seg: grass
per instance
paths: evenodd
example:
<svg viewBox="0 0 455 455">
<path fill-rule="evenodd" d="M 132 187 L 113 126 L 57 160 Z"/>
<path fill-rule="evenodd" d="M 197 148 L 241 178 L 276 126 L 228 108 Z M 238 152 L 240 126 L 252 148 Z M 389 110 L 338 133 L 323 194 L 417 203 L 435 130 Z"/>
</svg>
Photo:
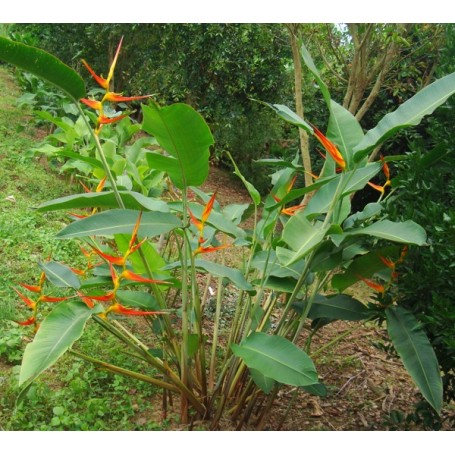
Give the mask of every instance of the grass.
<svg viewBox="0 0 455 455">
<path fill-rule="evenodd" d="M 54 260 L 78 266 L 78 258 L 83 258 L 76 242 L 55 240 L 55 236 L 67 223 L 68 217 L 61 212 L 40 213 L 33 209 L 42 202 L 78 191 L 48 163 L 29 152 L 40 142 L 30 111 L 18 108 L 14 102 L 20 94 L 10 70 L 0 66 L 0 174 L 0 250 L 2 254 L 0 267 L 0 429 L 9 430 L 153 430 L 166 428 L 167 421 L 160 418 L 153 418 L 153 402 L 156 398 L 156 389 L 147 384 L 107 373 L 67 355 L 33 384 L 23 402 L 17 407 L 19 365 L 26 341 L 30 341 L 33 335 L 27 327 L 20 327 L 10 320 L 4 320 L 1 316 L 16 320 L 25 320 L 28 315 L 13 288 L 20 283 L 36 284 L 40 273 L 37 263 L 45 260 L 51 255 Z M 99 353 L 108 361 L 136 369 L 135 360 L 123 353 L 116 341 L 92 324 L 75 347 L 82 352 Z"/>
</svg>

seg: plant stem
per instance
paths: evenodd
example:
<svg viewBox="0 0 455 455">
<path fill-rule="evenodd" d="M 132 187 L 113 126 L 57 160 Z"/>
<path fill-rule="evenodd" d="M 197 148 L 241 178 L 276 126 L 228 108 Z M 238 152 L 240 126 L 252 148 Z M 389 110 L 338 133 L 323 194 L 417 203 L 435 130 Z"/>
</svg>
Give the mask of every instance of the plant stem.
<svg viewBox="0 0 455 455">
<path fill-rule="evenodd" d="M 69 352 L 73 355 L 84 360 L 86 360 L 102 368 L 110 371 L 114 373 L 133 378 L 141 381 L 146 382 L 171 391 L 179 392 L 178 388 L 170 383 L 139 373 L 119 367 L 97 359 L 74 350 L 70 348 Z"/>
<path fill-rule="evenodd" d="M 81 116 L 89 131 L 91 136 L 94 141 L 105 172 L 111 185 L 116 200 L 119 208 L 125 209 L 125 206 L 118 190 L 116 183 L 106 159 L 105 155 L 98 137 L 93 130 L 90 125 L 78 101 L 74 99 L 73 100 L 76 105 Z"/>
</svg>

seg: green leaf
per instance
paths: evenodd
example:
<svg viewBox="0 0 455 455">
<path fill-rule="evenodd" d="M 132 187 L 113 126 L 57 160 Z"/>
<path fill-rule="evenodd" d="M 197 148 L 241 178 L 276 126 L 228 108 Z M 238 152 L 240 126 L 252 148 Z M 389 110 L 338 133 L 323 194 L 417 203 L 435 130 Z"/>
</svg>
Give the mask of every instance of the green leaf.
<svg viewBox="0 0 455 455">
<path fill-rule="evenodd" d="M 19 385 L 23 384 L 27 381 L 36 379 L 40 374 L 55 363 L 72 345 L 77 340 L 82 336 L 86 322 L 94 314 L 94 310 L 90 309 L 82 302 L 70 301 L 66 301 L 57 305 L 47 316 L 42 323 L 33 341 L 26 346 L 21 367 L 19 381 Z"/>
<path fill-rule="evenodd" d="M 334 243 L 339 245 L 344 239 L 350 236 L 367 235 L 392 241 L 400 243 L 411 244 L 415 244 L 421 246 L 426 244 L 426 239 L 427 237 L 424 229 L 416 223 L 410 220 L 403 222 L 393 222 L 389 220 L 384 220 L 373 223 L 369 227 L 347 230 L 342 234 L 335 234 L 331 236 Z"/>
<path fill-rule="evenodd" d="M 344 183 L 344 188 L 341 194 L 341 197 L 346 196 L 352 193 L 363 189 L 367 184 L 381 169 L 381 163 L 370 163 L 364 167 L 338 175 L 318 190 L 310 200 L 304 212 L 308 216 L 316 214 L 326 213 L 329 209 L 331 205 L 341 179 L 343 179 L 342 184 Z"/>
<path fill-rule="evenodd" d="M 302 43 L 301 50 L 301 54 L 304 61 L 309 70 L 312 72 L 321 91 L 328 108 L 331 109 L 331 97 L 327 86 L 322 79 L 318 70 L 315 65 L 313 60 L 309 52 L 306 47 Z"/>
<path fill-rule="evenodd" d="M 252 294 L 256 292 L 251 284 L 246 280 L 242 274 L 238 269 L 234 269 L 226 266 L 209 261 L 201 259 L 195 259 L 195 267 L 206 271 L 214 276 L 228 279 L 230 281 L 236 286 L 240 289 Z M 162 269 L 167 270 L 175 269 L 182 266 L 181 262 L 173 262 Z M 188 266 L 190 266 L 190 261 L 188 261 Z"/>
<path fill-rule="evenodd" d="M 286 106 L 285 105 L 273 104 L 265 102 L 259 101 L 258 102 L 270 108 L 281 118 L 287 122 L 303 129 L 309 133 L 309 134 L 313 134 L 313 128 L 304 120 L 298 115 Z"/>
<path fill-rule="evenodd" d="M 254 332 L 238 345 L 232 345 L 231 348 L 234 354 L 242 359 L 248 367 L 257 370 L 263 375 L 276 381 L 283 384 L 298 386 L 305 386 L 314 384 L 318 382 L 318 377 L 313 363 L 309 356 L 303 351 L 298 348 L 290 341 L 282 337 L 274 335 L 269 335 L 259 332 Z"/>
<path fill-rule="evenodd" d="M 318 383 L 311 385 L 307 386 L 303 386 L 302 389 L 311 394 L 317 396 L 323 397 L 327 396 L 327 390 L 326 386 L 322 383 Z"/>
<path fill-rule="evenodd" d="M 349 169 L 352 163 L 352 152 L 355 146 L 363 139 L 364 135 L 362 128 L 356 118 L 345 108 L 334 101 L 330 100 L 330 114 L 327 133 L 327 137 L 338 146 L 339 149 L 346 161 Z"/>
<path fill-rule="evenodd" d="M 272 391 L 276 383 L 273 379 L 270 378 L 265 376 L 259 371 L 253 368 L 250 368 L 249 371 L 251 375 L 251 377 L 256 385 L 267 395 Z"/>
<path fill-rule="evenodd" d="M 266 251 L 260 251 L 254 255 L 251 263 L 251 267 L 255 268 L 265 275 L 269 275 L 281 278 L 290 277 L 297 279 L 300 277 L 304 264 L 304 260 L 296 263 L 289 267 L 281 266 L 280 263 L 287 263 L 292 257 L 294 253 L 292 251 L 277 247 L 276 252 L 272 250 L 270 252 Z M 277 256 L 278 251 L 280 253 L 278 257 Z"/>
<path fill-rule="evenodd" d="M 295 252 L 294 256 L 290 259 L 288 263 L 284 264 L 286 267 L 302 259 L 322 241 L 326 234 L 328 228 L 316 227 L 310 223 L 303 212 L 297 212 L 286 224 L 284 228 L 282 238 Z"/>
<path fill-rule="evenodd" d="M 344 273 L 337 274 L 332 279 L 332 286 L 339 291 L 343 291 L 360 280 L 359 276 L 365 278 L 369 278 L 378 273 L 384 271 L 388 274 L 382 275 L 384 278 L 389 279 L 391 271 L 382 261 L 379 257 L 389 258 L 394 261 L 398 259 L 400 252 L 400 247 L 392 245 L 381 249 L 364 254 L 355 258 Z"/>
<path fill-rule="evenodd" d="M 112 191 L 104 191 L 102 192 L 96 192 L 77 194 L 59 198 L 43 203 L 38 207 L 38 211 L 46 212 L 65 209 L 64 210 L 80 208 L 91 208 L 95 207 L 112 208 L 119 207 L 114 194 Z M 120 191 L 121 198 L 127 209 L 155 211 L 160 212 L 169 212 L 169 208 L 165 202 L 145 196 L 139 193 L 130 191 Z"/>
<path fill-rule="evenodd" d="M 360 161 L 375 147 L 393 135 L 399 130 L 409 126 L 418 125 L 424 116 L 431 114 L 435 109 L 446 101 L 449 97 L 455 93 L 455 72 L 433 82 L 404 103 L 398 107 L 395 111 L 384 116 L 375 128 L 368 131 L 363 139 L 354 149 L 354 157 L 355 161 Z"/>
<path fill-rule="evenodd" d="M 136 251 L 127 258 L 131 262 L 135 272 L 139 274 L 147 275 L 149 270 L 154 273 L 153 279 L 167 280 L 170 276 L 168 272 L 164 272 L 161 270 L 166 264 L 165 260 L 160 255 L 152 244 L 147 241 L 142 244 L 140 249 L 142 253 L 142 256 L 139 251 Z M 129 243 L 132 235 L 120 234 L 116 234 L 114 237 L 118 248 L 121 253 L 125 254 L 129 247 Z M 143 260 L 145 260 L 146 264 L 145 266 Z"/>
<path fill-rule="evenodd" d="M 234 167 L 234 171 L 233 173 L 239 177 L 246 188 L 255 206 L 259 206 L 261 199 L 260 194 L 254 186 L 249 182 L 248 182 L 238 168 L 234 160 L 229 152 L 226 152 Z"/>
<path fill-rule="evenodd" d="M 121 304 L 127 307 L 140 308 L 146 310 L 152 311 L 156 311 L 161 310 L 155 298 L 150 294 L 146 292 L 142 291 L 123 290 L 119 290 L 115 293 L 117 298 Z"/>
<path fill-rule="evenodd" d="M 250 213 L 248 209 L 252 206 L 247 203 L 245 204 L 230 204 L 224 207 L 222 211 L 224 216 L 231 221 L 236 225 L 242 222 Z"/>
<path fill-rule="evenodd" d="M 436 411 L 439 415 L 442 407 L 442 397 L 443 389 L 441 376 L 438 365 L 438 361 L 428 338 L 417 320 L 411 312 L 401 307 L 391 307 L 386 310 L 387 329 L 393 344 L 401 358 L 404 365 L 424 397 Z"/>
<path fill-rule="evenodd" d="M 355 223 L 364 221 L 375 216 L 380 214 L 384 208 L 381 203 L 370 203 L 365 206 L 363 210 L 355 213 L 346 219 L 343 225 L 345 229 L 351 228 Z"/>
<path fill-rule="evenodd" d="M 22 43 L 12 41 L 0 36 L 0 59 L 23 69 L 54 84 L 76 100 L 85 97 L 86 93 L 85 85 L 83 80 L 77 73 L 54 56 L 40 49 L 26 45 Z"/>
<path fill-rule="evenodd" d="M 37 262 L 41 269 L 45 274 L 47 279 L 56 287 L 79 289 L 81 285 L 78 277 L 69 267 L 54 261 L 50 261 L 46 263 Z"/>
<path fill-rule="evenodd" d="M 357 321 L 367 319 L 370 315 L 368 308 L 359 301 L 348 295 L 339 294 L 334 296 L 324 296 L 320 295 L 316 297 L 309 313 L 308 317 L 313 320 L 321 318 L 336 320 Z"/>
<path fill-rule="evenodd" d="M 83 237 L 96 235 L 131 234 L 137 221 L 139 215 L 139 211 L 124 209 L 115 209 L 99 213 L 72 223 L 57 234 L 57 238 L 66 238 Z M 141 237 L 153 237 L 170 231 L 181 226 L 181 221 L 174 215 L 169 213 L 155 212 L 143 212 L 138 234 Z"/>
<path fill-rule="evenodd" d="M 219 277 L 226 278 L 229 280 L 240 289 L 245 291 L 249 293 L 255 293 L 253 286 L 246 280 L 241 272 L 237 269 L 230 268 L 226 266 L 205 260 L 201 259 L 195 259 L 195 267 L 203 269 L 214 276 Z"/>
<path fill-rule="evenodd" d="M 153 102 L 150 106 L 142 106 L 144 118 L 142 127 L 144 131 L 154 136 L 162 148 L 178 161 L 177 169 L 173 164 L 166 170 L 173 182 L 178 188 L 182 189 L 192 185 L 197 186 L 201 185 L 207 178 L 209 169 L 209 148 L 214 142 L 211 132 L 204 120 L 191 106 L 180 103 L 161 108 Z"/>
</svg>

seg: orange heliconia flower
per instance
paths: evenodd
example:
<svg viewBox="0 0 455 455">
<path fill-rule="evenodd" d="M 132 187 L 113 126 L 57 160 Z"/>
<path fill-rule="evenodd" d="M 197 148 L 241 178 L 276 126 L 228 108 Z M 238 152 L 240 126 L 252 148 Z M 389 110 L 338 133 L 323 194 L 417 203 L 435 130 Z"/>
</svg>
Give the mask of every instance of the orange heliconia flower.
<svg viewBox="0 0 455 455">
<path fill-rule="evenodd" d="M 389 268 L 393 270 L 394 270 L 396 265 L 393 261 L 388 258 L 382 257 L 384 256 L 379 256 L 380 260 Z"/>
<path fill-rule="evenodd" d="M 312 125 L 314 132 L 314 134 L 319 141 L 334 160 L 341 168 L 343 171 L 346 167 L 346 163 L 343 157 L 335 145 L 319 130 L 313 125 Z"/>
<path fill-rule="evenodd" d="M 102 111 L 103 107 L 102 108 L 102 104 L 100 101 L 87 99 L 85 98 L 81 98 L 80 101 L 89 107 L 93 109 L 98 111 Z"/>
<path fill-rule="evenodd" d="M 88 64 L 84 59 L 82 62 L 96 82 L 106 91 L 101 101 L 93 100 L 82 98 L 80 101 L 98 112 L 97 124 L 94 133 L 98 135 L 103 125 L 117 122 L 129 115 L 125 114 L 114 117 L 106 117 L 104 114 L 104 109 L 103 107 L 105 102 L 111 102 L 115 103 L 120 102 L 128 102 L 147 98 L 152 95 L 138 96 L 126 96 L 110 91 L 110 86 L 114 73 L 116 65 L 123 41 L 123 36 L 119 43 L 113 60 L 109 70 L 107 78 L 97 75 L 93 69 Z"/>
<path fill-rule="evenodd" d="M 129 270 L 125 270 L 120 274 L 119 278 L 121 279 L 123 278 L 132 281 L 147 283 L 164 284 L 169 284 L 171 283 L 165 281 L 146 278 L 140 275 L 134 273 Z"/>
<path fill-rule="evenodd" d="M 202 254 L 211 252 L 216 251 L 227 247 L 230 245 L 223 245 L 215 247 L 204 247 L 203 245 L 206 241 L 203 236 L 203 232 L 205 224 L 208 219 L 213 208 L 216 196 L 216 190 L 215 192 L 205 206 L 201 216 L 201 220 L 198 220 L 194 215 L 188 207 L 188 210 L 191 221 L 197 228 L 199 232 L 198 245 L 197 249 L 193 251 L 193 255 Z"/>
<path fill-rule="evenodd" d="M 15 288 L 13 288 L 15 291 L 27 306 L 33 310 L 35 310 L 36 306 L 36 302 L 32 300 L 23 294 L 18 290 Z"/>
<path fill-rule="evenodd" d="M 298 205 L 282 209 L 281 211 L 281 215 L 282 214 L 290 216 L 294 216 L 297 211 L 302 209 L 306 207 L 306 204 L 300 204 L 302 205 Z"/>
<path fill-rule="evenodd" d="M 370 186 L 378 191 L 383 195 L 384 195 L 386 186 L 391 186 L 390 173 L 390 171 L 387 163 L 382 155 L 381 156 L 381 160 L 383 163 L 382 169 L 384 174 L 386 178 L 386 182 L 382 186 L 369 182 L 368 183 Z"/>
<path fill-rule="evenodd" d="M 22 326 L 28 326 L 33 324 L 37 321 L 36 320 L 35 316 L 33 316 L 31 317 L 25 321 L 14 321 L 18 324 Z"/>
<path fill-rule="evenodd" d="M 42 288 L 41 286 L 33 285 L 29 285 L 22 283 L 20 283 L 20 287 L 21 286 L 30 291 L 36 293 L 41 293 Z"/>
<path fill-rule="evenodd" d="M 195 256 L 199 254 L 209 253 L 212 252 L 226 248 L 230 246 L 230 245 L 225 244 L 227 245 L 223 245 L 215 247 L 206 247 L 200 246 L 195 250 L 193 251 L 193 255 Z"/>
<path fill-rule="evenodd" d="M 144 99 L 151 97 L 151 95 L 137 96 L 126 97 L 116 93 L 112 92 L 108 92 L 104 95 L 103 99 L 103 103 L 104 101 L 115 102 L 127 102 L 139 100 Z"/>
<path fill-rule="evenodd" d="M 293 216 L 298 210 L 302 209 L 307 205 L 305 204 L 300 204 L 302 205 L 298 205 L 286 208 L 283 208 L 280 213 L 289 216 Z M 289 193 L 292 189 L 294 185 L 297 178 L 296 174 L 291 180 L 289 184 L 286 187 L 286 193 Z M 277 197 L 278 196 L 272 194 L 273 199 L 277 202 L 281 202 L 281 199 Z"/>
<path fill-rule="evenodd" d="M 357 275 L 359 279 L 360 279 L 369 287 L 378 292 L 383 294 L 385 291 L 385 290 L 384 286 L 371 280 L 365 278 L 359 275 Z"/>
<path fill-rule="evenodd" d="M 107 117 L 103 115 L 100 115 L 97 120 L 99 126 L 100 125 L 111 124 L 119 121 L 128 116 L 128 114 L 124 114 L 114 117 Z"/>
<path fill-rule="evenodd" d="M 125 315 L 144 316 L 149 315 L 153 315 L 164 314 L 164 312 L 160 311 L 148 311 L 136 310 L 128 308 L 118 303 L 115 303 L 109 307 L 106 311 L 105 314 L 112 312 Z"/>
</svg>

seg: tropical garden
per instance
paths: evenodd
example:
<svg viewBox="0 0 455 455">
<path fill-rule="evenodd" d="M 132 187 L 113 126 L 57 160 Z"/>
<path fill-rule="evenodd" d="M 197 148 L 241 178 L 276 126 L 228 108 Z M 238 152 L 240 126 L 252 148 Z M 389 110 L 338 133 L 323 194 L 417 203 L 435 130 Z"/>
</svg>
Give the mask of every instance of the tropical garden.
<svg viewBox="0 0 455 455">
<path fill-rule="evenodd" d="M 450 24 L 16 24 L 0 25 L 0 243 L 2 254 L 0 281 L 0 429 L 12 430 L 448 430 L 455 424 L 455 307 L 452 295 L 455 263 L 453 115 L 455 86 L 455 27 Z"/>
</svg>

